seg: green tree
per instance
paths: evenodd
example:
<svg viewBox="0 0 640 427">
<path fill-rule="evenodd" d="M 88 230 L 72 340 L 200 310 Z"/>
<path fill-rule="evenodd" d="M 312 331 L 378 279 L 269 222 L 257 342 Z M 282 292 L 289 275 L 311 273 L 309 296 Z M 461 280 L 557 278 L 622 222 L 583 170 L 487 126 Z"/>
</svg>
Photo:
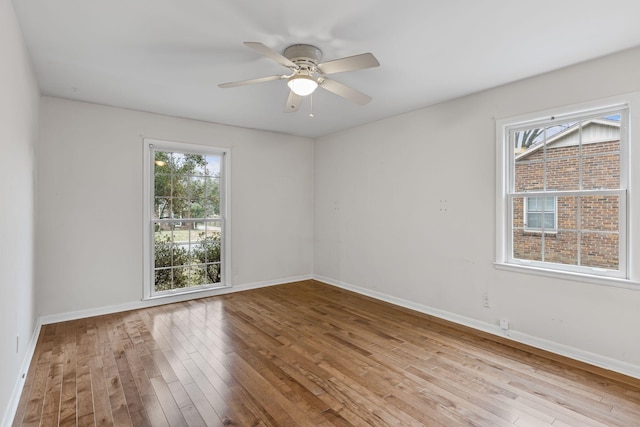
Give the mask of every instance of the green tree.
<svg viewBox="0 0 640 427">
<path fill-rule="evenodd" d="M 219 203 L 219 186 L 215 184 L 219 178 L 209 176 L 208 164 L 205 155 L 176 153 L 157 150 L 154 154 L 154 211 L 156 216 L 161 219 L 168 218 L 192 218 L 191 207 L 195 202 L 206 209 L 204 201 L 210 200 L 210 209 L 215 209 L 214 203 Z"/>
</svg>

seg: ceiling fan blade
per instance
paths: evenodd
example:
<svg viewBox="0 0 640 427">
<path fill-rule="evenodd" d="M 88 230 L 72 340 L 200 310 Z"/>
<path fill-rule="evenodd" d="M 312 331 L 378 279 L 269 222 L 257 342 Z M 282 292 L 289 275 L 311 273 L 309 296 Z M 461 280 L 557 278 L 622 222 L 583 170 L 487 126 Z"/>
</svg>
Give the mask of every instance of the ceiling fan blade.
<svg viewBox="0 0 640 427">
<path fill-rule="evenodd" d="M 257 42 L 244 42 L 245 45 L 260 54 L 273 60 L 279 64 L 285 67 L 295 69 L 299 67 L 296 64 L 267 46 L 261 43 Z"/>
<path fill-rule="evenodd" d="M 302 96 L 296 94 L 292 91 L 290 91 L 285 108 L 285 112 L 294 112 L 298 111 L 298 109 L 302 101 Z"/>
<path fill-rule="evenodd" d="M 362 69 L 380 66 L 378 61 L 372 53 L 365 53 L 358 55 L 352 56 L 334 60 L 323 63 L 317 65 L 317 69 L 323 74 L 331 74 Z"/>
<path fill-rule="evenodd" d="M 252 79 L 233 82 L 224 83 L 217 85 L 221 88 L 229 88 L 247 85 L 265 82 L 269 81 L 282 79 L 285 76 L 276 75 L 274 76 L 270 76 Z"/>
<path fill-rule="evenodd" d="M 319 83 L 320 87 L 355 103 L 362 105 L 369 103 L 372 99 L 371 97 L 365 94 L 345 85 L 334 80 L 328 79 L 323 79 L 323 81 Z"/>
</svg>

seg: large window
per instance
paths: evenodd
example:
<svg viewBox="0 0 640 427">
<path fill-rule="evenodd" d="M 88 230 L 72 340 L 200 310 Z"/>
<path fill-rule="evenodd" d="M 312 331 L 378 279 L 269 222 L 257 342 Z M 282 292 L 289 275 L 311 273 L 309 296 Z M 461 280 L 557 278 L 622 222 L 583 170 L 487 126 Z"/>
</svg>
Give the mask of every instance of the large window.
<svg viewBox="0 0 640 427">
<path fill-rule="evenodd" d="M 146 218 L 148 253 L 147 297 L 209 289 L 227 285 L 225 278 L 226 244 L 226 181 L 225 172 L 228 154 L 224 151 L 201 146 L 145 140 L 145 149 L 148 166 L 147 200 Z"/>
<path fill-rule="evenodd" d="M 627 223 L 628 151 L 628 108 L 625 104 L 614 107 L 598 109 L 529 121 L 505 122 L 500 130 L 502 147 L 501 169 L 499 187 L 503 193 L 499 198 L 499 227 L 503 227 L 502 238 L 503 262 L 508 264 L 618 278 L 628 278 L 627 261 L 628 248 Z"/>
</svg>

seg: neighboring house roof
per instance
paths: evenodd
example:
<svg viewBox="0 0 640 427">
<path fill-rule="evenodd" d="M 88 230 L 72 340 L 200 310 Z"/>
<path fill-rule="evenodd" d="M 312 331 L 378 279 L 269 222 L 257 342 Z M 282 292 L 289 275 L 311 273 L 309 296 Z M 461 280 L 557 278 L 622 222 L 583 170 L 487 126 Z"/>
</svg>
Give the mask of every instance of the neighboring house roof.
<svg viewBox="0 0 640 427">
<path fill-rule="evenodd" d="M 560 131 L 547 139 L 547 150 L 552 146 L 555 148 L 578 145 L 580 124 L 582 124 L 582 144 L 589 144 L 619 140 L 620 138 L 620 121 L 600 118 L 577 122 L 567 128 Z M 516 155 L 515 161 L 521 160 L 543 148 L 545 144 L 540 141 L 531 146 L 520 154 Z"/>
</svg>

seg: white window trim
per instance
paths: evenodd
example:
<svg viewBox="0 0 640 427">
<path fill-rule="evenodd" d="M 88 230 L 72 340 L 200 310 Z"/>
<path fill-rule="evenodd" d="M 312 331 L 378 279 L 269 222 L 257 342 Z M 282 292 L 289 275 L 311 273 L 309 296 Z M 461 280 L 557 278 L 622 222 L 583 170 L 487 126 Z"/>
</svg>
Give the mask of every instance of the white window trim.
<svg viewBox="0 0 640 427">
<path fill-rule="evenodd" d="M 629 150 L 634 134 L 640 140 L 640 91 L 628 94 L 617 96 L 549 110 L 496 120 L 496 219 L 495 228 L 496 232 L 495 261 L 494 265 L 497 269 L 604 285 L 636 290 L 640 290 L 640 266 L 632 262 L 640 252 L 640 198 L 636 194 L 640 188 L 640 171 L 631 169 L 631 165 L 640 163 L 640 150 Z M 581 269 L 581 271 L 559 270 L 552 264 L 536 263 L 530 266 L 525 263 L 513 263 L 510 259 L 512 239 L 508 236 L 512 229 L 512 218 L 506 190 L 512 170 L 511 166 L 505 159 L 509 147 L 507 142 L 509 129 L 513 129 L 514 124 L 527 127 L 546 122 L 552 117 L 559 121 L 568 120 L 575 116 L 594 115 L 616 109 L 628 108 L 628 131 L 621 130 L 621 135 L 628 134 L 629 141 L 621 145 L 620 162 L 626 166 L 621 169 L 621 180 L 628 182 L 626 204 L 622 201 L 620 208 L 626 214 L 626 222 L 620 224 L 620 235 L 626 239 L 626 258 L 620 260 L 622 277 L 603 275 L 602 269 L 594 269 L 590 272 Z"/>
<path fill-rule="evenodd" d="M 230 209 L 231 204 L 230 197 L 231 149 L 203 145 L 143 138 L 143 219 L 143 300 L 178 297 L 191 294 L 198 294 L 193 297 L 207 296 L 217 289 L 231 288 L 231 239 L 230 232 L 231 228 Z M 222 155 L 221 196 L 221 209 L 220 216 L 223 220 L 222 246 L 223 250 L 221 257 L 221 286 L 206 286 L 186 288 L 160 294 L 153 293 L 152 253 L 151 208 L 153 201 L 152 181 L 151 176 L 153 160 L 151 153 L 151 147 L 158 150 L 197 154 L 207 154 Z"/>
</svg>

